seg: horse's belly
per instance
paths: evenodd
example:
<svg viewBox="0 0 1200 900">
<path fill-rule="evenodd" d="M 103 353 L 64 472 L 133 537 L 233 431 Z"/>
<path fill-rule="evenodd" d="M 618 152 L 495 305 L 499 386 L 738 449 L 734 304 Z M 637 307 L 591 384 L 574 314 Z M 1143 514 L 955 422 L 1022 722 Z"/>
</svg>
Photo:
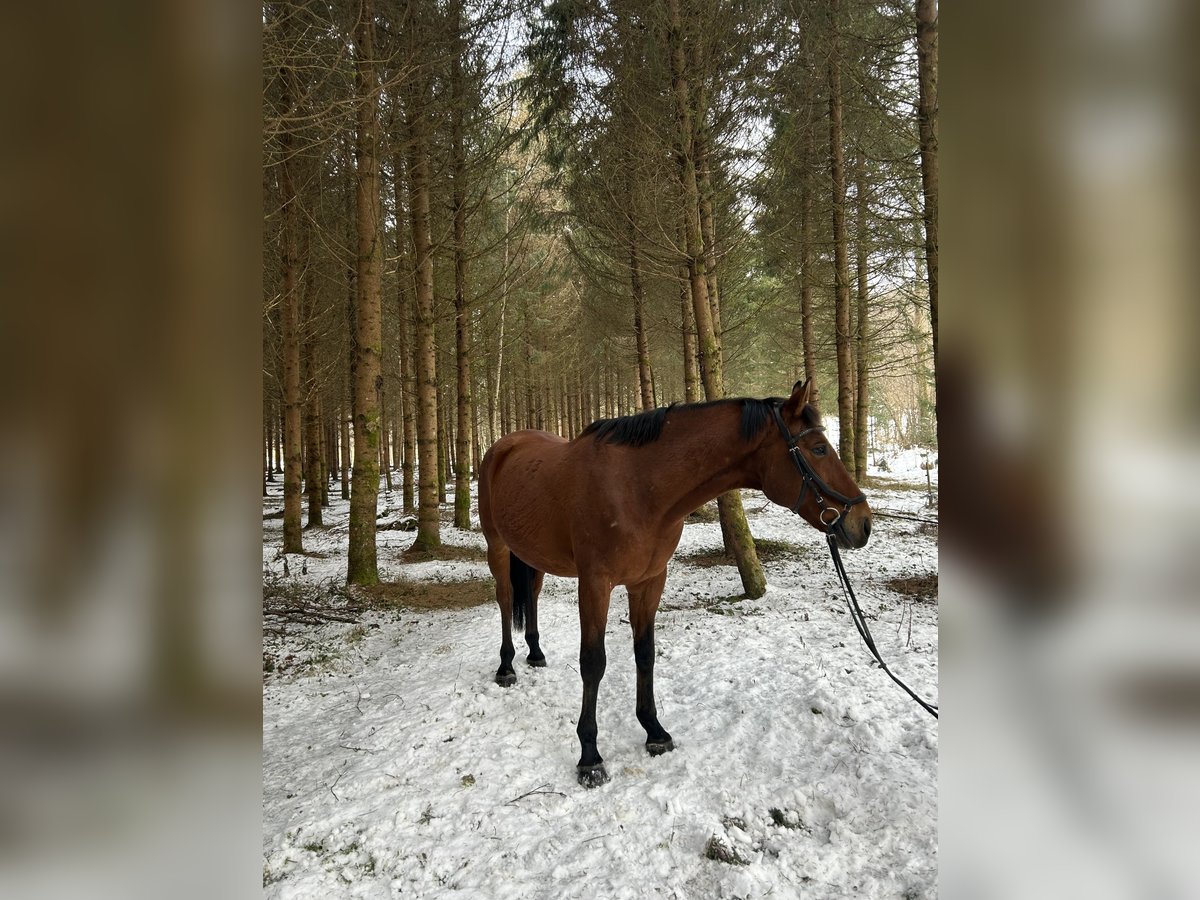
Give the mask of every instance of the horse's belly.
<svg viewBox="0 0 1200 900">
<path fill-rule="evenodd" d="M 536 570 L 561 577 L 578 577 L 578 571 L 573 560 L 569 554 L 565 555 L 554 552 L 552 548 L 548 553 L 547 548 L 528 545 L 522 546 L 521 542 L 508 541 L 509 548 L 516 556 Z"/>
<path fill-rule="evenodd" d="M 578 571 L 572 554 L 567 523 L 559 522 L 551 510 L 524 508 L 498 517 L 497 523 L 502 538 L 511 551 L 524 562 L 539 571 L 563 577 L 578 577 Z"/>
</svg>

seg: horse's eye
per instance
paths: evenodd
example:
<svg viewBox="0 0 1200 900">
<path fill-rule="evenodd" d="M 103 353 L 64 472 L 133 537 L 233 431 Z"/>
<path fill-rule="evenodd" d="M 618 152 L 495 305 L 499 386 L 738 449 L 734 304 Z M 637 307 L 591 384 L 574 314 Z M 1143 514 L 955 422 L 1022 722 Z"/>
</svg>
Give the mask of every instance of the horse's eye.
<svg viewBox="0 0 1200 900">
<path fill-rule="evenodd" d="M 822 444 L 817 446 L 812 449 L 813 454 L 818 457 L 825 457 L 827 453 L 828 449 L 828 445 Z"/>
</svg>

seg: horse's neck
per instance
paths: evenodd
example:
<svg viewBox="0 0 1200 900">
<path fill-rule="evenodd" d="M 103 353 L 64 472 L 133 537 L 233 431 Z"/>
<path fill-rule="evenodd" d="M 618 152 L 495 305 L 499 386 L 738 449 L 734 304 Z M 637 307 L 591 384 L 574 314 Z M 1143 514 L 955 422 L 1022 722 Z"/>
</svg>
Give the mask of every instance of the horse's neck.
<svg viewBox="0 0 1200 900">
<path fill-rule="evenodd" d="M 744 441 L 740 434 L 740 408 L 734 404 L 700 412 L 684 413 L 666 429 L 660 441 L 663 445 L 661 454 L 647 454 L 647 474 L 654 478 L 670 519 L 680 519 L 731 488 L 759 488 L 759 478 L 754 462 L 759 440 Z M 715 417 L 705 421 L 702 416 Z M 648 471 L 659 467 L 659 472 Z"/>
</svg>

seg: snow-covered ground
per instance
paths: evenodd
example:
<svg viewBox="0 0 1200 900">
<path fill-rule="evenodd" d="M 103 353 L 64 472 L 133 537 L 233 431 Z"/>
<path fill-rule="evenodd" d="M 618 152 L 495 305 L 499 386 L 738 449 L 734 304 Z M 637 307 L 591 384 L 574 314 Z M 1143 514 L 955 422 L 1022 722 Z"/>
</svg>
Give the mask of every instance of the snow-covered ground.
<svg viewBox="0 0 1200 900">
<path fill-rule="evenodd" d="M 744 497 L 754 537 L 788 545 L 765 565 L 771 589 L 759 601 L 730 600 L 741 592 L 735 567 L 688 565 L 686 556 L 721 547 L 718 524 L 688 524 L 671 569 L 657 623 L 656 692 L 661 722 L 674 736 L 676 751 L 650 759 L 634 712 L 635 672 L 624 588 L 615 591 L 608 626 L 608 668 L 598 696 L 599 746 L 612 780 L 590 791 L 576 784 L 579 632 L 573 580 L 547 576 L 538 612 L 547 669 L 525 668 L 523 642 L 518 640 L 518 684 L 507 690 L 493 683 L 499 648 L 499 615 L 494 603 L 454 610 L 391 609 L 364 614 L 360 625 L 289 626 L 285 635 L 266 634 L 263 653 L 277 668 L 264 676 L 264 886 L 269 897 L 688 898 L 731 897 L 929 897 L 937 895 L 937 725 L 873 664 L 844 609 L 822 536 L 754 491 Z M 889 590 L 889 579 L 937 574 L 936 534 L 912 521 L 878 517 L 870 546 L 844 556 L 882 654 L 897 674 L 925 697 L 937 698 L 937 604 Z M 290 578 L 314 584 L 344 577 L 348 503 L 334 499 L 322 531 L 304 533 L 306 549 L 326 556 L 289 557 Z M 485 563 L 470 561 L 404 563 L 399 556 L 413 538 L 403 530 L 378 533 L 381 577 L 445 583 L 488 576 Z M 889 454 L 887 471 L 873 472 L 898 488 L 867 491 L 874 508 L 927 515 L 920 454 Z M 281 574 L 280 519 L 264 520 L 264 571 Z M 446 543 L 482 549 L 482 534 L 443 527 Z M 382 518 L 398 514 L 399 494 L 381 495 Z M 263 511 L 281 508 L 277 482 Z"/>
</svg>

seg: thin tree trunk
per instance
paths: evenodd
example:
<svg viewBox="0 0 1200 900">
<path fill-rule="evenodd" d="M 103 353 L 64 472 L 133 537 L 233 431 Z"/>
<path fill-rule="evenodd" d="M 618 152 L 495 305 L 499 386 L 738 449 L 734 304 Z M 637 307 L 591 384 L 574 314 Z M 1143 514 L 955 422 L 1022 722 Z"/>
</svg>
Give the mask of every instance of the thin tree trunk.
<svg viewBox="0 0 1200 900">
<path fill-rule="evenodd" d="M 503 380 L 504 343 L 508 294 L 508 280 L 510 260 L 509 239 L 510 229 L 511 203 L 505 208 L 504 257 L 504 267 L 502 271 L 501 296 L 500 304 L 496 364 L 491 403 L 492 408 L 503 410 L 507 405 L 501 407 L 500 394 Z M 492 424 L 497 437 L 509 431 L 508 422 L 501 423 L 500 419 L 495 419 Z"/>
<path fill-rule="evenodd" d="M 525 383 L 524 388 L 524 398 L 525 404 L 523 421 L 523 428 L 534 429 L 533 374 L 532 349 L 532 340 L 528 299 L 522 293 L 520 305 L 522 317 L 522 347 Z"/>
<path fill-rule="evenodd" d="M 317 297 L 317 277 L 311 266 L 310 230 L 305 226 L 300 239 L 300 256 L 305 259 L 304 286 L 304 297 L 300 305 L 302 341 L 301 361 L 305 395 L 304 412 L 305 441 L 308 451 L 305 463 L 305 486 L 308 496 L 308 528 L 324 524 L 320 510 L 320 483 L 322 479 L 322 458 L 320 454 L 320 397 L 317 387 L 317 338 L 312 329 L 313 310 Z"/>
<path fill-rule="evenodd" d="M 868 261 L 869 239 L 867 227 L 867 189 L 865 167 L 862 152 L 858 151 L 855 156 L 857 256 L 857 309 L 855 342 L 856 374 L 855 409 L 855 459 L 854 473 L 856 481 L 861 482 L 866 476 L 869 403 L 869 364 Z"/>
<path fill-rule="evenodd" d="M 463 119 L 466 100 L 461 61 L 462 53 L 461 2 L 454 2 L 452 17 L 459 49 L 451 54 L 450 66 L 452 121 L 453 236 L 454 244 L 457 383 L 456 399 L 457 415 L 455 466 L 455 495 L 454 526 L 465 530 L 470 528 L 470 452 L 472 440 L 471 415 L 472 394 L 470 368 L 470 311 L 466 295 L 466 224 L 465 157 L 463 145 Z"/>
<path fill-rule="evenodd" d="M 274 457 L 275 445 L 274 412 L 268 400 L 267 405 L 267 412 L 264 418 L 265 461 L 265 469 L 264 478 L 266 482 L 274 482 Z"/>
<path fill-rule="evenodd" d="M 413 548 L 430 550 L 440 546 L 438 439 L 438 412 L 432 250 L 430 231 L 430 196 L 429 147 L 426 116 L 427 86 L 423 80 L 415 89 L 416 97 L 410 97 L 409 121 L 411 133 L 409 172 L 411 226 L 417 270 L 415 363 L 417 383 L 418 515 L 418 531 Z"/>
<path fill-rule="evenodd" d="M 839 0 L 831 0 L 830 11 L 832 47 L 828 63 L 830 160 L 832 181 L 832 235 L 834 248 L 835 300 L 835 335 L 838 389 L 839 439 L 839 455 L 848 470 L 855 471 L 855 459 L 853 391 L 853 370 L 851 356 L 849 268 L 848 263 L 848 242 L 845 218 L 846 191 L 842 129 L 842 111 L 840 53 L 838 45 Z"/>
<path fill-rule="evenodd" d="M 515 404 L 514 392 L 510 389 L 501 393 L 501 433 L 507 434 L 514 430 L 516 421 Z"/>
<path fill-rule="evenodd" d="M 379 392 L 379 403 L 381 427 L 380 432 L 380 452 L 381 466 L 384 474 L 386 489 L 389 494 L 393 491 L 390 460 L 391 450 L 389 438 L 390 432 L 386 401 L 386 390 L 381 377 Z"/>
<path fill-rule="evenodd" d="M 264 418 L 262 439 L 263 443 L 263 463 L 262 496 L 266 498 L 268 491 L 267 485 L 269 480 L 273 480 L 271 471 L 270 448 L 270 441 L 268 429 L 268 420 Z"/>
<path fill-rule="evenodd" d="M 707 143 L 703 140 L 697 140 L 697 182 L 700 200 L 700 223 L 702 243 L 704 248 L 704 269 L 713 326 L 718 353 L 724 363 L 723 346 L 723 329 L 721 319 L 720 298 L 716 268 L 716 245 L 715 224 L 713 212 L 711 174 L 708 167 Z"/>
<path fill-rule="evenodd" d="M 437 480 L 438 499 L 439 505 L 446 503 L 446 487 L 449 469 L 449 417 L 447 413 L 448 404 L 445 397 L 445 391 L 439 386 L 437 394 L 437 449 L 438 453 Z"/>
<path fill-rule="evenodd" d="M 306 475 L 306 483 L 308 506 L 308 518 L 307 527 L 319 526 L 323 525 L 321 506 L 321 492 L 323 481 L 323 463 L 321 449 L 321 425 L 319 395 L 315 381 L 314 348 L 311 333 L 304 343 L 303 357 L 305 373 L 306 400 L 304 407 L 304 424 L 308 449 Z M 306 295 L 310 291 L 306 287 Z"/>
<path fill-rule="evenodd" d="M 498 422 L 497 417 L 498 413 L 493 381 L 494 376 L 492 366 L 484 364 L 483 368 L 484 386 L 484 394 L 487 406 L 486 412 L 487 420 L 487 427 L 479 430 L 480 434 L 486 431 L 485 439 L 490 443 L 494 442 L 498 437 Z"/>
<path fill-rule="evenodd" d="M 341 468 L 340 472 L 341 490 L 341 499 L 350 500 L 351 443 L 350 426 L 350 417 L 344 409 L 339 409 L 339 427 L 341 442 Z"/>
<path fill-rule="evenodd" d="M 800 279 L 801 342 L 805 381 L 812 382 L 811 403 L 815 406 L 819 405 L 818 383 L 814 380 L 816 372 L 814 345 L 814 327 L 812 302 L 813 268 L 812 208 L 813 204 L 812 178 L 813 148 L 812 122 L 806 127 L 801 147 L 800 174 L 800 196 L 801 210 L 799 255 Z"/>
<path fill-rule="evenodd" d="M 327 509 L 330 505 L 330 499 L 329 490 L 337 464 L 338 447 L 335 424 L 324 412 L 324 403 L 322 403 L 323 415 L 322 441 L 323 449 L 322 457 L 324 463 L 322 481 L 322 507 Z"/>
<path fill-rule="evenodd" d="M 355 319 L 355 367 L 353 390 L 355 455 L 350 506 L 347 580 L 349 584 L 368 585 L 377 583 L 376 526 L 379 480 L 380 412 L 378 402 L 381 378 L 381 275 L 382 261 L 380 197 L 377 168 L 377 84 L 374 66 L 374 0 L 361 0 L 355 38 L 357 54 L 356 68 L 357 120 L 356 162 L 357 166 L 356 211 L 358 256 Z"/>
<path fill-rule="evenodd" d="M 578 416 L 577 407 L 577 397 L 568 377 L 565 373 L 562 377 L 562 385 L 564 396 L 567 424 L 563 436 L 572 440 L 578 432 L 577 427 Z"/>
<path fill-rule="evenodd" d="M 411 295 L 413 276 L 402 225 L 403 199 L 403 161 L 398 153 L 393 158 L 393 194 L 397 220 L 396 237 L 398 262 L 397 267 L 398 355 L 400 367 L 402 447 L 401 459 L 402 481 L 402 507 L 405 514 L 414 511 L 414 474 L 416 450 L 416 417 L 417 397 L 413 358 L 413 321 Z"/>
<path fill-rule="evenodd" d="M 938 392 L 938 268 L 939 264 L 938 231 L 939 206 L 938 127 L 938 22 L 936 0 L 916 0 L 918 75 L 918 122 L 921 158 L 926 265 L 933 350 L 935 388 L 934 407 L 936 416 Z"/>
<path fill-rule="evenodd" d="M 681 331 L 683 350 L 683 374 L 685 403 L 693 403 L 700 399 L 699 373 L 694 315 L 692 310 L 689 280 L 686 265 L 680 264 L 679 273 L 681 320 Z"/>
<path fill-rule="evenodd" d="M 286 464 L 286 455 L 284 441 L 284 435 L 286 432 L 286 413 L 283 399 L 281 395 L 280 407 L 276 421 L 277 455 L 277 462 L 276 473 L 282 475 Z"/>
<path fill-rule="evenodd" d="M 700 199 L 697 181 L 694 151 L 695 127 L 693 123 L 686 70 L 680 0 L 668 0 L 670 20 L 669 37 L 673 96 L 675 105 L 680 173 L 686 216 L 684 224 L 687 264 L 697 330 L 701 378 L 707 400 L 721 399 L 724 393 L 721 359 L 709 303 L 700 220 Z M 739 493 L 731 490 L 717 499 L 723 527 L 735 556 L 744 589 L 748 597 L 757 598 L 765 594 L 766 582 L 745 517 Z"/>
<path fill-rule="evenodd" d="M 631 221 L 630 228 L 630 262 L 631 284 L 634 301 L 634 328 L 638 370 L 638 378 L 642 407 L 645 411 L 655 407 L 651 383 L 648 344 L 644 326 L 644 313 L 645 297 L 641 278 L 640 261 L 635 230 Z"/>
<path fill-rule="evenodd" d="M 282 396 L 284 421 L 282 431 L 284 466 L 284 498 L 283 553 L 302 553 L 301 522 L 302 463 L 301 450 L 301 352 L 299 278 L 308 264 L 299 255 L 298 228 L 303 227 L 294 169 L 297 163 L 291 131 L 285 126 L 280 138 L 283 159 L 280 165 L 279 184 L 282 200 L 281 219 L 282 245 L 281 352 L 283 368 Z M 299 92 L 294 71 L 287 67 L 282 73 L 283 91 L 282 108 L 294 114 Z"/>
</svg>

